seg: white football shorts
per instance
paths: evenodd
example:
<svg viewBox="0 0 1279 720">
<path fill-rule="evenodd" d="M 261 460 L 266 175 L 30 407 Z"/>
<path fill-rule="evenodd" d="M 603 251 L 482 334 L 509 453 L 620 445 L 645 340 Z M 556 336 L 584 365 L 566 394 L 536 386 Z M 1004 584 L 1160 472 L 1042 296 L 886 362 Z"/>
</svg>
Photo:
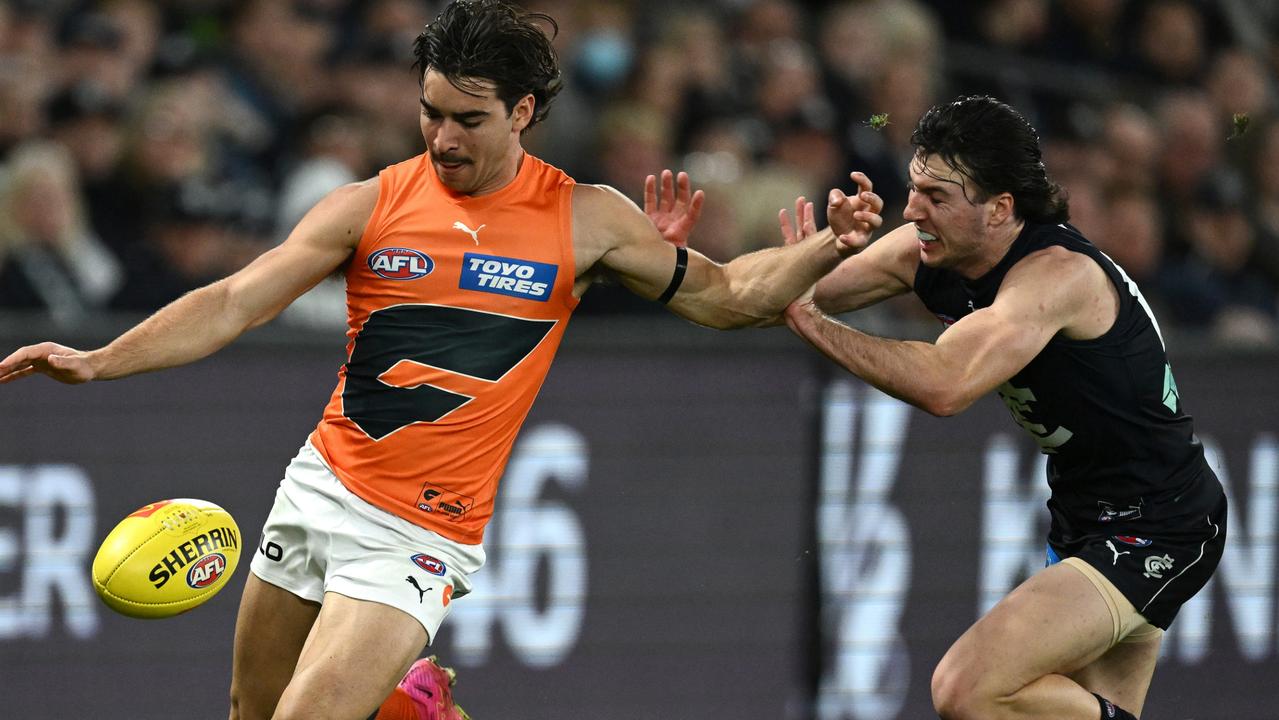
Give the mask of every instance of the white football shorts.
<svg viewBox="0 0 1279 720">
<path fill-rule="evenodd" d="M 469 577 L 486 562 L 483 546 L 458 543 L 367 503 L 345 487 L 308 441 L 287 467 L 252 561 L 251 570 L 259 578 L 312 602 L 322 602 L 326 591 L 388 605 L 415 617 L 433 640 L 453 601 L 471 591 Z"/>
</svg>

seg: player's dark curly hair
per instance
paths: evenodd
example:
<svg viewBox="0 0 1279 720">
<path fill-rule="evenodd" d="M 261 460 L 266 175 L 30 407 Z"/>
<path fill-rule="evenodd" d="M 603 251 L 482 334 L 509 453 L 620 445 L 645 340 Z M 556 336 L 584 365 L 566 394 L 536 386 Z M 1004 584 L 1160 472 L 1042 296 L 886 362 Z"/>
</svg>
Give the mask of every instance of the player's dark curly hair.
<svg viewBox="0 0 1279 720">
<path fill-rule="evenodd" d="M 529 94 L 533 95 L 535 103 L 533 116 L 526 130 L 546 117 L 553 99 L 562 87 L 561 74 L 551 40 L 558 31 L 557 23 L 547 14 L 530 12 L 501 0 L 455 0 L 447 5 L 416 39 L 413 47 L 420 83 L 429 69 L 441 73 L 458 89 L 471 93 L 482 92 L 484 80 L 492 83 L 509 114 L 520 99 Z M 549 37 L 539 24 L 543 22 L 550 26 L 552 33 Z"/>
<path fill-rule="evenodd" d="M 987 96 L 962 96 L 951 102 L 933 106 L 920 120 L 912 134 L 911 141 L 919 157 L 936 155 L 971 180 L 976 194 L 974 201 L 983 202 L 992 195 L 1008 191 L 1014 198 L 1014 213 L 1019 218 L 1035 222 L 1057 224 L 1069 220 L 1068 202 L 1060 186 L 1050 180 L 1043 162 L 1038 134 L 1024 116 L 1007 104 Z"/>
</svg>

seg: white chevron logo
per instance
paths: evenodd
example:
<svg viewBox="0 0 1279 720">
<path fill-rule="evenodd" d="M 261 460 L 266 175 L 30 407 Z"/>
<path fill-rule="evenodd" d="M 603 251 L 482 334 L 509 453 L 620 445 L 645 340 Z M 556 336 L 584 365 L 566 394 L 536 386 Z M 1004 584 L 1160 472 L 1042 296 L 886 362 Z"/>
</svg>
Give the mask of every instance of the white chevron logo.
<svg viewBox="0 0 1279 720">
<path fill-rule="evenodd" d="M 487 226 L 483 224 L 473 230 L 460 221 L 455 221 L 452 227 L 453 229 L 460 230 L 470 235 L 475 242 L 476 245 L 479 245 L 478 236 L 478 232 Z"/>
</svg>

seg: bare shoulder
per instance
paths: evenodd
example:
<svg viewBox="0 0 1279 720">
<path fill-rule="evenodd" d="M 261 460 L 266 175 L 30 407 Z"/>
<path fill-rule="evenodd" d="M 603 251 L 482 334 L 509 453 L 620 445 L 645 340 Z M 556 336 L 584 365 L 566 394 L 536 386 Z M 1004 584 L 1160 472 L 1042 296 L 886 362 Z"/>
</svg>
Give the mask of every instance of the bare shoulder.
<svg viewBox="0 0 1279 720">
<path fill-rule="evenodd" d="M 579 183 L 573 187 L 573 212 L 575 221 L 580 219 L 596 223 L 603 223 L 613 218 L 635 212 L 640 212 L 638 206 L 619 191 L 611 186 Z"/>
<path fill-rule="evenodd" d="M 1106 333 L 1118 315 L 1118 291 L 1099 264 L 1087 255 L 1058 246 L 1052 246 L 1027 255 L 1010 269 L 999 291 L 999 296 L 1018 299 L 1023 311 L 1055 320 L 1065 336 L 1074 339 L 1091 339 Z"/>
<path fill-rule="evenodd" d="M 354 248 L 359 242 L 376 206 L 380 190 L 380 178 L 375 177 L 343 185 L 333 190 L 316 204 L 299 223 L 289 237 L 308 241 Z"/>
<path fill-rule="evenodd" d="M 636 204 L 616 189 L 606 185 L 576 184 L 573 190 L 572 206 L 573 224 L 573 242 L 580 276 L 610 251 L 643 234 L 645 230 L 651 229 L 651 224 Z"/>
<path fill-rule="evenodd" d="M 1034 252 L 1015 263 L 1006 276 L 1004 284 L 1008 285 L 1010 281 L 1019 284 L 1031 282 L 1042 285 L 1041 291 L 1047 293 L 1078 294 L 1083 291 L 1100 287 L 1108 281 L 1100 266 L 1090 257 L 1082 253 L 1073 251 L 1061 246 L 1051 246 Z"/>
</svg>

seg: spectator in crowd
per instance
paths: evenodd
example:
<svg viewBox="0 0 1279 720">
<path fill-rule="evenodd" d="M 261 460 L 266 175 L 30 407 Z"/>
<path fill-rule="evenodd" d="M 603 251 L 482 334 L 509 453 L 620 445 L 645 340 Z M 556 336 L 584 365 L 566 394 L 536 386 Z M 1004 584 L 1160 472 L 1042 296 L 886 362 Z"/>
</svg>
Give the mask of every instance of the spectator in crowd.
<svg viewBox="0 0 1279 720">
<path fill-rule="evenodd" d="M 303 131 L 302 122 L 320 109 L 329 110 L 335 105 L 345 106 L 359 114 L 362 122 L 369 126 L 368 132 L 370 159 L 376 167 L 373 172 L 404 157 L 420 151 L 421 138 L 417 136 L 420 107 L 416 95 L 403 92 L 404 84 L 414 82 L 410 67 L 412 60 L 404 54 L 411 50 L 411 45 L 395 47 L 382 40 L 362 39 L 337 55 L 329 75 L 336 92 L 325 104 L 300 116 L 294 125 Z"/>
<path fill-rule="evenodd" d="M 62 35 L 59 59 L 60 85 L 84 81 L 92 82 L 114 98 L 124 98 L 134 86 L 136 68 L 124 51 L 125 34 L 123 29 L 112 17 L 98 11 L 71 17 Z"/>
<path fill-rule="evenodd" d="M 43 132 L 45 123 L 42 107 L 54 90 L 48 76 L 39 72 L 40 64 L 32 55 L 16 53 L 5 57 L 0 64 L 0 160 L 16 145 Z"/>
<path fill-rule="evenodd" d="M 1204 18 L 1195 6 L 1183 0 L 1149 3 L 1140 27 L 1137 43 L 1137 56 L 1140 69 L 1149 81 L 1160 84 L 1185 87 L 1201 84 L 1207 54 Z"/>
<path fill-rule="evenodd" d="M 149 92 L 137 108 L 126 139 L 126 162 L 128 169 L 130 189 L 134 197 L 141 198 L 149 192 L 166 189 L 188 179 L 211 174 L 218 159 L 215 155 L 212 133 L 216 109 L 206 88 L 179 78 L 149 85 Z"/>
<path fill-rule="evenodd" d="M 1029 55 L 1037 54 L 1037 48 L 1049 34 L 1050 7 L 1048 0 L 989 0 L 978 16 L 981 37 L 993 47 Z M 1091 18 L 1091 27 L 1100 27 L 1103 33 L 1114 30 L 1107 27 L 1104 15 L 1101 23 Z M 1109 3 L 1104 3 L 1102 10 L 1113 12 Z"/>
<path fill-rule="evenodd" d="M 320 111 L 306 124 L 301 134 L 303 141 L 300 156 L 292 169 L 284 179 L 274 225 L 274 240 L 282 240 L 312 206 L 337 187 L 367 177 L 376 172 L 371 156 L 373 143 L 370 126 L 363 115 L 349 108 L 336 106 Z M 345 281 L 337 277 L 330 277 L 297 299 L 283 311 L 282 319 L 293 324 L 317 328 L 342 328 L 345 324 Z"/>
<path fill-rule="evenodd" d="M 1079 65 L 1112 71 L 1123 71 L 1127 47 L 1124 36 L 1125 0 L 1061 0 L 1052 4 L 1049 25 L 1053 30 L 1048 36 L 1047 56 L 1068 65 Z"/>
<path fill-rule="evenodd" d="M 706 123 L 741 116 L 749 106 L 749 100 L 733 82 L 733 70 L 731 66 L 731 49 L 717 14 L 711 8 L 700 7 L 686 9 L 673 17 L 665 29 L 661 40 L 679 59 L 684 87 L 684 93 L 679 110 L 679 121 L 676 127 L 676 150 L 682 153 L 688 151 L 690 138 Z"/>
<path fill-rule="evenodd" d="M 145 81 L 154 64 L 163 34 L 163 17 L 158 4 L 145 0 L 107 0 L 99 4 L 101 15 L 119 32 L 119 60 L 122 66 L 120 71 L 127 83 L 126 90 L 132 91 Z"/>
<path fill-rule="evenodd" d="M 824 91 L 834 107 L 837 125 L 845 132 L 852 129 L 854 119 L 864 119 L 870 115 L 867 90 L 873 78 L 878 77 L 884 66 L 886 37 L 876 31 L 877 8 L 871 3 L 846 1 L 834 4 L 827 8 L 821 19 L 816 44 L 823 74 Z"/>
<path fill-rule="evenodd" d="M 938 90 L 937 71 L 942 34 L 936 19 L 925 7 L 913 0 L 882 0 L 871 5 L 866 20 L 871 23 L 871 32 L 880 38 L 869 61 L 878 71 L 863 77 L 858 93 L 867 100 L 865 111 L 854 116 L 845 116 L 846 168 L 860 168 L 873 178 L 884 201 L 886 216 L 898 216 L 905 204 L 907 179 L 904 169 L 913 153 L 908 139 L 913 125 L 908 119 L 919 117 L 932 103 Z M 871 116 L 882 116 L 887 124 L 881 125 L 871 122 Z"/>
<path fill-rule="evenodd" d="M 1098 247 L 1115 261 L 1138 285 L 1147 299 L 1156 305 L 1156 317 L 1166 317 L 1161 311 L 1162 303 L 1154 302 L 1160 297 L 1159 278 L 1164 251 L 1163 244 L 1163 230 L 1158 206 L 1147 192 L 1139 188 L 1127 188 L 1111 193 L 1101 214 L 1102 226 L 1096 235 Z"/>
<path fill-rule="evenodd" d="M 1247 117 L 1250 126 L 1263 128 L 1273 120 L 1274 96 L 1265 67 L 1255 54 L 1237 49 L 1221 52 L 1212 63 L 1205 87 L 1214 104 L 1219 126 L 1226 129 L 1226 152 L 1231 163 L 1242 171 L 1257 153 L 1260 139 L 1265 132 L 1240 133 L 1232 131 L 1235 116 Z"/>
<path fill-rule="evenodd" d="M 672 144 L 672 131 L 669 119 L 656 109 L 635 100 L 627 100 L 611 105 L 599 119 L 597 137 L 595 142 L 597 166 L 592 176 L 593 180 L 614 187 L 633 200 L 640 200 L 643 196 L 644 175 L 637 170 L 648 167 L 667 167 Z"/>
<path fill-rule="evenodd" d="M 34 139 L 15 148 L 0 180 L 0 307 L 21 310 L 43 310 L 57 323 L 70 325 L 82 319 L 87 312 L 104 306 L 123 282 L 121 263 L 88 228 L 75 165 L 68 151 L 54 143 Z"/>
<path fill-rule="evenodd" d="M 1164 290 L 1175 318 L 1186 324 L 1206 328 L 1223 340 L 1252 343 L 1269 343 L 1275 341 L 1276 289 L 1252 261 L 1256 247 L 1256 231 L 1247 218 L 1242 178 L 1232 172 L 1222 171 L 1210 175 L 1197 186 L 1196 199 L 1185 216 L 1190 245 L 1188 254 L 1173 263 L 1165 277 Z"/>
<path fill-rule="evenodd" d="M 1118 190 L 1152 190 L 1158 179 L 1158 167 L 1161 155 L 1161 143 L 1160 132 L 1150 114 L 1138 106 L 1125 100 L 1110 104 L 1103 112 L 1100 144 L 1103 149 L 1102 156 L 1107 164 L 1103 172 L 1109 187 Z"/>
<path fill-rule="evenodd" d="M 288 133 L 296 121 L 324 102 L 330 84 L 323 61 L 334 45 L 336 28 L 315 14 L 304 14 L 302 4 L 284 0 L 248 0 L 236 4 L 229 24 L 230 38 L 229 53 L 223 66 L 229 87 L 274 129 L 273 138 L 255 159 L 266 164 L 279 162 Z"/>
<path fill-rule="evenodd" d="M 254 199 L 252 189 L 240 188 L 230 181 L 215 186 L 194 179 L 154 192 L 149 200 L 141 240 L 130 248 L 127 257 L 129 271 L 125 285 L 111 303 L 117 310 L 146 311 L 165 305 L 186 293 L 238 270 L 265 249 L 264 228 L 270 218 L 257 215 L 271 205 Z"/>
<path fill-rule="evenodd" d="M 95 82 L 86 80 L 76 83 L 52 99 L 46 109 L 49 132 L 52 139 L 67 149 L 76 162 L 82 188 L 88 222 L 114 252 L 119 253 L 138 237 L 139 229 L 136 213 L 130 211 L 132 203 L 122 176 L 122 162 L 125 147 L 124 104 Z"/>
<path fill-rule="evenodd" d="M 1197 91 L 1184 91 L 1166 96 L 1158 108 L 1158 121 L 1161 132 L 1161 147 L 1165 149 L 1161 156 L 1158 170 L 1159 188 L 1165 227 L 1174 234 L 1170 239 L 1174 250 L 1183 250 L 1190 242 L 1181 234 L 1186 225 L 1185 212 L 1195 201 L 1195 192 L 1204 178 L 1211 174 L 1221 164 L 1225 129 L 1219 122 L 1215 109 L 1205 93 Z"/>
<path fill-rule="evenodd" d="M 1257 227 L 1256 256 L 1257 268 L 1265 274 L 1273 288 L 1279 288 L 1279 124 L 1273 124 L 1257 133 L 1260 139 L 1251 174 L 1256 187 L 1254 219 Z"/>
</svg>

